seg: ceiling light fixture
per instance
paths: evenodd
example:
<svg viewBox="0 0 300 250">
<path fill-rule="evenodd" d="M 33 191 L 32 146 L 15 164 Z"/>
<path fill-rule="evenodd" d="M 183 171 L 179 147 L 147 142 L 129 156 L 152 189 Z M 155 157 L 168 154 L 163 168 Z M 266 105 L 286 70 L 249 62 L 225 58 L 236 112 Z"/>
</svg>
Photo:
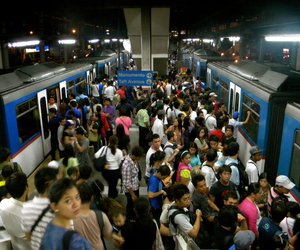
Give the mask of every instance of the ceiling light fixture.
<svg viewBox="0 0 300 250">
<path fill-rule="evenodd" d="M 271 35 L 265 36 L 265 40 L 269 42 L 299 42 L 300 40 L 300 34 L 285 34 L 281 35 Z"/>
</svg>

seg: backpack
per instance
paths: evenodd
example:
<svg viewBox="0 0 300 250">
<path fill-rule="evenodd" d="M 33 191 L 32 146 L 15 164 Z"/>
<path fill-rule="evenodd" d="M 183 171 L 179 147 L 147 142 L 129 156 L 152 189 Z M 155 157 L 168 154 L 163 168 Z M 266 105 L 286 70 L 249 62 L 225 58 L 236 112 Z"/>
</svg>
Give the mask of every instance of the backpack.
<svg viewBox="0 0 300 250">
<path fill-rule="evenodd" d="M 101 239 L 103 243 L 104 247 L 105 250 L 107 249 L 105 243 L 105 241 L 103 235 L 104 222 L 103 217 L 103 212 L 97 209 L 94 210 L 94 211 L 96 214 L 97 219 L 101 233 Z"/>
<path fill-rule="evenodd" d="M 249 183 L 249 178 L 247 173 L 243 167 L 242 167 L 240 163 L 238 163 L 232 162 L 227 165 L 229 166 L 235 166 L 237 167 L 239 172 L 240 182 L 239 186 L 237 188 L 240 194 L 240 200 L 244 199 L 246 195 L 247 190 Z"/>
<path fill-rule="evenodd" d="M 68 231 L 64 233 L 63 238 L 63 249 L 66 250 L 70 249 L 70 242 L 73 235 L 77 233 L 75 230 L 68 230 Z"/>
<path fill-rule="evenodd" d="M 183 214 L 188 215 L 188 216 L 190 220 L 191 225 L 193 225 L 195 223 L 196 219 L 196 215 L 188 210 L 186 212 L 183 208 L 179 208 L 175 206 L 170 206 L 169 210 L 174 209 L 175 209 L 177 210 L 173 212 L 169 217 L 169 223 L 173 223 L 172 224 L 176 229 L 175 217 L 179 214 Z"/>
</svg>

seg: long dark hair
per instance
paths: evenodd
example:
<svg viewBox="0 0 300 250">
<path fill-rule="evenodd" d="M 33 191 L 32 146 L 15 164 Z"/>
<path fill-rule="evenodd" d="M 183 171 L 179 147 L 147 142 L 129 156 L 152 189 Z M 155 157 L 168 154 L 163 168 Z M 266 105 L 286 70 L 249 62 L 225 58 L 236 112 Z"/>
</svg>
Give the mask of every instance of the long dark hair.
<svg viewBox="0 0 300 250">
<path fill-rule="evenodd" d="M 116 135 L 119 139 L 124 137 L 125 136 L 125 132 L 123 124 L 118 124 L 116 128 Z"/>
<path fill-rule="evenodd" d="M 109 137 L 109 143 L 108 147 L 111 149 L 111 153 L 114 155 L 115 155 L 118 143 L 118 139 L 116 135 L 113 135 Z"/>
</svg>

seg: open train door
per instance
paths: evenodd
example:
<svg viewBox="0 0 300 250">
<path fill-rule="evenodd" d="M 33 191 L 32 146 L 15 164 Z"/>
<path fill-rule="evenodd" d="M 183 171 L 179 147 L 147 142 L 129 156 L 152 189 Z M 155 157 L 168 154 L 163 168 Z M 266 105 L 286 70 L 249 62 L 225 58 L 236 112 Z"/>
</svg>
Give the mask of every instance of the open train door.
<svg viewBox="0 0 300 250">
<path fill-rule="evenodd" d="M 60 95 L 60 100 L 61 102 L 67 98 L 67 90 L 66 81 L 63 81 L 59 83 Z"/>
<path fill-rule="evenodd" d="M 40 120 L 41 130 L 42 136 L 41 134 L 43 148 L 44 156 L 48 155 L 49 154 L 51 149 L 50 136 L 51 136 L 50 132 L 48 128 L 48 108 L 47 91 L 45 90 L 38 92 L 37 96 L 38 100 L 38 105 Z"/>
<path fill-rule="evenodd" d="M 228 110 L 231 115 L 236 111 L 240 112 L 241 93 L 241 88 L 235 84 L 231 82 L 230 82 L 229 105 Z"/>
</svg>

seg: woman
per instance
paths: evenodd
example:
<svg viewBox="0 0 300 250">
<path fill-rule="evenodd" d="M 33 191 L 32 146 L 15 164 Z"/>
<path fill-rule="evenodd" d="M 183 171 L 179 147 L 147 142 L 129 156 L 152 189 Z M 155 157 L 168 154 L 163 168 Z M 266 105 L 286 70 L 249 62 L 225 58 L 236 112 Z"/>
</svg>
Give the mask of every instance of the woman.
<svg viewBox="0 0 300 250">
<path fill-rule="evenodd" d="M 184 128 L 182 126 L 182 119 L 180 118 L 176 118 L 178 119 L 174 119 L 174 124 L 173 122 L 174 128 L 174 132 L 177 136 L 177 142 L 176 140 L 175 144 L 184 146 L 184 135 L 183 137 L 184 132 Z"/>
<path fill-rule="evenodd" d="M 176 182 L 180 182 L 181 178 L 180 176 L 180 172 L 185 169 L 190 170 L 188 171 L 192 171 L 192 169 L 190 165 L 191 158 L 190 154 L 187 150 L 185 151 L 181 154 L 181 162 L 179 164 L 176 176 Z"/>
<path fill-rule="evenodd" d="M 209 148 L 207 141 L 208 139 L 208 132 L 206 127 L 199 127 L 197 131 L 196 137 L 194 141 L 196 144 L 197 145 L 200 157 L 201 158 L 203 158 L 205 154 Z"/>
<path fill-rule="evenodd" d="M 81 234 L 84 238 L 88 240 L 93 250 L 105 250 L 105 244 L 104 239 L 110 239 L 112 234 L 112 227 L 106 214 L 101 211 L 97 211 L 97 213 L 102 213 L 103 219 L 103 226 L 102 231 L 100 225 L 98 221 L 96 211 L 91 209 L 91 205 L 93 196 L 93 192 L 89 184 L 85 182 L 77 185 L 81 199 L 80 216 L 74 220 L 74 226 L 75 230 Z"/>
<path fill-rule="evenodd" d="M 109 142 L 107 147 L 106 158 L 107 163 L 102 173 L 105 180 L 107 181 L 108 185 L 108 196 L 111 198 L 116 198 L 118 195 L 117 184 L 120 177 L 120 164 L 123 158 L 123 154 L 121 150 L 117 148 L 118 144 L 118 138 L 114 135 L 113 135 L 109 137 Z M 95 154 L 95 158 L 99 158 L 101 153 L 103 152 L 103 148 L 100 148 Z"/>
<path fill-rule="evenodd" d="M 127 111 L 125 107 L 122 107 L 120 110 L 120 116 L 116 118 L 115 122 L 116 124 L 116 126 L 120 124 L 122 124 L 124 128 L 125 132 L 125 134 L 129 136 L 129 129 L 130 129 L 132 125 L 132 121 L 130 117 L 128 116 L 127 115 Z"/>
<path fill-rule="evenodd" d="M 256 202 L 260 210 L 261 214 L 261 216 L 268 216 L 267 208 L 268 206 L 268 194 L 270 191 L 271 186 L 270 185 L 268 179 L 267 173 L 265 172 L 264 172 L 259 176 L 260 192 L 260 197 Z"/>
<path fill-rule="evenodd" d="M 92 166 L 92 162 L 90 157 L 89 154 L 89 142 L 88 138 L 85 135 L 86 131 L 80 126 L 81 127 L 77 127 L 75 131 L 74 146 L 75 155 L 77 158 L 81 166 Z"/>
<path fill-rule="evenodd" d="M 198 148 L 196 143 L 194 142 L 190 142 L 188 149 L 189 152 L 191 157 L 190 165 L 195 171 L 199 170 L 201 166 L 201 162 L 200 158 L 198 154 Z"/>
<path fill-rule="evenodd" d="M 63 250 L 64 235 L 72 229 L 72 220 L 80 215 L 81 199 L 77 188 L 73 182 L 70 179 L 64 178 L 55 182 L 51 187 L 49 193 L 49 197 L 52 211 L 55 213 L 54 218 L 48 225 L 41 243 L 40 250 Z M 91 250 L 91 247 L 89 243 L 77 233 L 76 233 L 71 236 L 69 244 L 69 249 Z"/>
<path fill-rule="evenodd" d="M 116 135 L 118 139 L 118 148 L 122 150 L 124 156 L 128 154 L 129 150 L 130 138 L 125 132 L 124 126 L 122 124 L 118 124 L 116 128 Z"/>
<path fill-rule="evenodd" d="M 257 183 L 251 183 L 248 188 L 247 195 L 247 196 L 238 206 L 239 210 L 246 219 L 248 227 L 249 231 L 250 229 L 258 238 L 258 225 L 261 219 L 260 212 L 260 211 L 256 203 L 256 202 L 260 197 L 260 185 Z"/>
</svg>

